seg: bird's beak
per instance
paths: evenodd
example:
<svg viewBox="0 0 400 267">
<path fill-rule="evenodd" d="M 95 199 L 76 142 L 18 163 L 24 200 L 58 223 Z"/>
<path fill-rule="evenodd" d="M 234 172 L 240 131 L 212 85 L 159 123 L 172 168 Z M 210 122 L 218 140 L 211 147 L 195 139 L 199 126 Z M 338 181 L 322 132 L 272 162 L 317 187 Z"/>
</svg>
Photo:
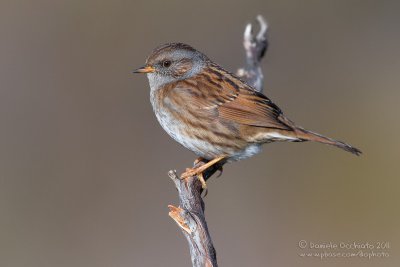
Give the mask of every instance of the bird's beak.
<svg viewBox="0 0 400 267">
<path fill-rule="evenodd" d="M 142 67 L 141 67 L 133 71 L 133 73 L 151 73 L 155 71 L 155 70 L 156 69 L 151 66 L 144 66 Z"/>
</svg>

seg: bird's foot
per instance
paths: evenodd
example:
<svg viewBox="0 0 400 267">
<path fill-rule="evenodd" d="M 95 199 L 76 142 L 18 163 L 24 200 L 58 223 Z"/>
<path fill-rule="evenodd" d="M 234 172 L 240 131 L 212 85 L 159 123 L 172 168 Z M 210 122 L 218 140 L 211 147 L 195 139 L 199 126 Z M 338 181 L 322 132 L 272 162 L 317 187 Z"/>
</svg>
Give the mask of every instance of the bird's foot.
<svg viewBox="0 0 400 267">
<path fill-rule="evenodd" d="M 221 156 L 209 161 L 204 164 L 197 167 L 191 168 L 187 168 L 185 172 L 181 174 L 181 179 L 186 179 L 190 177 L 197 176 L 202 185 L 203 190 L 204 189 L 208 188 L 207 187 L 203 174 L 203 172 L 212 166 L 225 158 L 226 157 Z M 203 158 L 200 158 L 196 159 L 195 164 L 196 165 L 200 163 L 204 163 L 204 159 Z M 219 170 L 220 170 L 222 174 L 222 166 Z"/>
<path fill-rule="evenodd" d="M 185 172 L 181 174 L 181 179 L 186 179 L 190 177 L 197 176 L 197 177 L 201 183 L 203 189 L 207 190 L 207 186 L 203 175 L 203 172 L 199 170 L 199 166 L 198 168 L 186 168 Z"/>
</svg>

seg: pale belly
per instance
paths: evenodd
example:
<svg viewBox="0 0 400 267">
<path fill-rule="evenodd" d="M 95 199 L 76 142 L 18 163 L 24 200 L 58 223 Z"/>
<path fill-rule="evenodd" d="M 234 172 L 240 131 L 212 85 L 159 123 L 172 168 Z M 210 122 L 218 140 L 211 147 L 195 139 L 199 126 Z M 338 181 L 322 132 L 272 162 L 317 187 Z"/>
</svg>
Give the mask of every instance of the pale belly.
<svg viewBox="0 0 400 267">
<path fill-rule="evenodd" d="M 187 136 L 183 134 L 186 130 L 183 125 L 179 125 L 174 118 L 170 115 L 164 112 L 156 112 L 156 116 L 160 124 L 165 131 L 176 141 L 185 147 L 193 152 L 198 156 L 208 159 L 212 159 L 221 155 L 225 154 L 226 151 L 220 147 L 211 145 L 209 142 L 202 140 L 198 138 L 192 138 Z"/>
</svg>

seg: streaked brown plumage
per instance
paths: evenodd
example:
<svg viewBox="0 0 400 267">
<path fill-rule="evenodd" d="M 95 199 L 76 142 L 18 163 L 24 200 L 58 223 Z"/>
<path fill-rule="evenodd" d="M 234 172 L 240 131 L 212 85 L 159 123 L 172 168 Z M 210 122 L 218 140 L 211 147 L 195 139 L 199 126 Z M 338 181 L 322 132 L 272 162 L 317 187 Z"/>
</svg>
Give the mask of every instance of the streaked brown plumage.
<svg viewBox="0 0 400 267">
<path fill-rule="evenodd" d="M 314 141 L 339 147 L 354 154 L 359 155 L 361 151 L 347 144 L 306 130 L 296 125 L 284 116 L 280 108 L 264 95 L 256 91 L 246 83 L 211 61 L 203 54 L 188 45 L 177 43 L 162 45 L 154 50 L 146 62 L 146 66 L 135 71 L 147 73 L 151 89 L 151 102 L 156 115 L 163 128 L 177 141 L 201 157 L 207 160 L 219 159 L 225 161 L 234 161 L 249 157 L 259 152 L 261 144 L 276 141 Z M 187 175 L 199 174 L 195 170 Z"/>
</svg>

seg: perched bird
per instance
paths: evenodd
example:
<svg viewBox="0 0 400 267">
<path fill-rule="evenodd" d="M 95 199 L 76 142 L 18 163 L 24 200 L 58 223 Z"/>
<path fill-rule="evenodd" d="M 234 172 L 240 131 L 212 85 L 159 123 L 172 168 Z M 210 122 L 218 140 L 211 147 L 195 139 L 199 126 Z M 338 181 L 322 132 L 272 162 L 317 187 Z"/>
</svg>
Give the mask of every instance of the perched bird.
<svg viewBox="0 0 400 267">
<path fill-rule="evenodd" d="M 146 73 L 150 84 L 150 100 L 157 119 L 165 131 L 174 139 L 188 149 L 194 152 L 205 164 L 199 167 L 186 170 L 180 177 L 184 178 L 196 175 L 201 175 L 206 169 L 215 164 L 236 161 L 250 157 L 260 152 L 261 144 L 279 141 L 289 141 L 293 142 L 314 141 L 335 146 L 359 156 L 361 151 L 347 144 L 304 129 L 296 125 L 284 115 L 280 108 L 264 95 L 258 92 L 248 84 L 210 60 L 207 56 L 186 44 L 180 43 L 169 43 L 158 47 L 148 57 L 144 66 L 134 71 L 136 73 Z"/>
</svg>

